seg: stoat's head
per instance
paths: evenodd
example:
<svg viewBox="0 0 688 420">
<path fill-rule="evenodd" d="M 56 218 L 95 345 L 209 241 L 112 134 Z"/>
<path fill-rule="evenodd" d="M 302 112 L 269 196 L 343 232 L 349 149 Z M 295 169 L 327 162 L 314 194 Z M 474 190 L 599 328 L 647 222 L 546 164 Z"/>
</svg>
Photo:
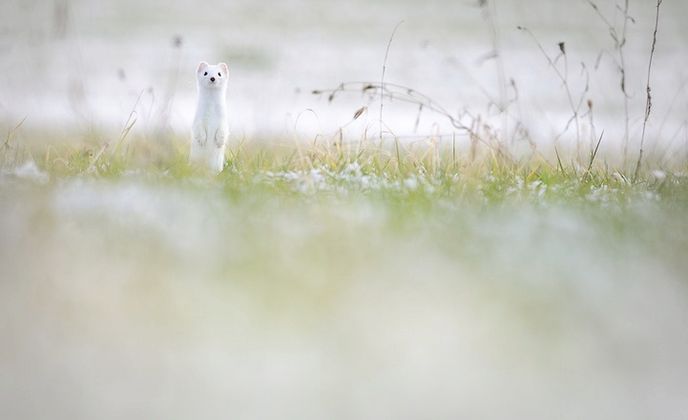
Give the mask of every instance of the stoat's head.
<svg viewBox="0 0 688 420">
<path fill-rule="evenodd" d="M 222 63 L 215 65 L 210 65 L 206 62 L 202 62 L 198 65 L 197 72 L 197 82 L 199 88 L 214 89 L 223 89 L 227 87 L 228 73 L 228 64 Z"/>
</svg>

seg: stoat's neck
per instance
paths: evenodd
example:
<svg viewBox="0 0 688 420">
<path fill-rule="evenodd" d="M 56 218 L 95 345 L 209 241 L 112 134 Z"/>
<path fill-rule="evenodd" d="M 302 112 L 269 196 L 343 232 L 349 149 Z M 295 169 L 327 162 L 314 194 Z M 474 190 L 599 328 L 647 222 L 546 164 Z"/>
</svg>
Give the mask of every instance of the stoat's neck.
<svg viewBox="0 0 688 420">
<path fill-rule="evenodd" d="M 198 102 L 199 106 L 206 106 L 217 105 L 224 106 L 225 103 L 226 91 L 225 89 L 214 89 L 198 88 Z"/>
</svg>

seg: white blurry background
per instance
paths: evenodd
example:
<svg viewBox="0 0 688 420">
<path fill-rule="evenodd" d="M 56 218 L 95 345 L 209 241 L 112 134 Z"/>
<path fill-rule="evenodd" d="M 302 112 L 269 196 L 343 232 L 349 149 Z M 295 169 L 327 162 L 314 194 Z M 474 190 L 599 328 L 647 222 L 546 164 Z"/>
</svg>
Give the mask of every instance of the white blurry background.
<svg viewBox="0 0 688 420">
<path fill-rule="evenodd" d="M 118 132 L 134 108 L 138 119 L 133 132 L 187 135 L 195 103 L 194 71 L 198 61 L 228 62 L 231 69 L 230 102 L 233 139 L 275 138 L 312 140 L 316 135 L 333 136 L 361 106 L 370 105 L 368 114 L 343 130 L 347 138 L 375 137 L 379 130 L 379 104 L 357 93 L 339 94 L 332 103 L 311 93 L 313 89 L 334 88 L 344 81 L 379 81 L 387 43 L 396 24 L 403 21 L 392 43 L 387 64 L 386 81 L 402 84 L 429 95 L 457 116 L 463 110 L 490 122 L 503 133 L 503 121 L 492 104 L 515 97 L 509 81 L 516 82 L 519 100 L 510 106 L 506 132 L 511 140 L 518 122 L 527 129 L 536 144 L 550 145 L 572 115 L 564 87 L 531 37 L 515 28 L 522 26 L 531 29 L 552 59 L 559 53 L 558 42 L 566 44 L 570 90 L 577 103 L 585 85 L 581 62 L 589 71 L 589 92 L 583 98 L 593 101 L 596 133 L 606 132 L 602 149 L 618 155 L 624 136 L 625 118 L 619 72 L 613 60 L 619 60 L 607 26 L 586 1 L 548 2 L 501 0 L 481 8 L 478 2 L 449 0 L 349 2 L 293 1 L 172 1 L 5 0 L 0 27 L 0 118 L 9 127 L 26 117 L 26 126 L 43 128 L 57 137 L 65 132 Z M 684 150 L 687 114 L 685 41 L 688 35 L 682 21 L 688 7 L 684 1 L 664 2 L 652 81 L 654 106 L 648 134 L 650 148 Z M 655 5 L 649 1 L 630 1 L 630 13 L 636 23 L 629 23 L 625 55 L 626 86 L 629 95 L 630 149 L 637 150 L 645 104 L 645 84 Z M 383 113 L 387 128 L 399 137 L 456 133 L 445 118 L 425 111 L 416 130 L 417 106 L 390 102 Z M 621 32 L 623 4 L 605 0 L 598 3 L 599 11 Z M 593 140 L 589 117 L 581 117 L 581 141 L 586 145 Z M 562 137 L 563 147 L 572 146 L 577 139 L 573 126 Z M 500 97 L 498 64 L 501 59 L 507 91 Z M 500 59 L 489 58 L 496 45 Z M 564 59 L 556 62 L 564 73 Z"/>
</svg>

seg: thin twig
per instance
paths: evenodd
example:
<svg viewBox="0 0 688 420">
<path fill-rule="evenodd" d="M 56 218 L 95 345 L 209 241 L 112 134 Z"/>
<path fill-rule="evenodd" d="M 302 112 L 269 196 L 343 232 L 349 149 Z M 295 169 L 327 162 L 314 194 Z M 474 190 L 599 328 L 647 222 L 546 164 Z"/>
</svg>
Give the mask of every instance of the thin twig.
<svg viewBox="0 0 688 420">
<path fill-rule="evenodd" d="M 126 138 L 129 133 L 137 121 L 136 109 L 139 104 L 144 91 L 142 90 L 138 96 L 124 125 L 117 142 L 115 151 L 117 151 L 122 143 Z M 110 146 L 110 142 L 108 139 L 103 145 L 92 159 L 86 171 L 88 173 L 94 170 L 96 164 L 101 157 Z"/>
<path fill-rule="evenodd" d="M 3 144 L 6 149 L 10 147 L 10 142 L 14 136 L 14 135 L 18 129 L 22 126 L 28 117 L 29 116 L 25 116 L 19 123 L 9 130 L 8 131 L 4 144 Z"/>
<path fill-rule="evenodd" d="M 656 46 L 659 18 L 660 7 L 663 1 L 664 0 L 657 0 L 656 9 L 655 26 L 654 26 L 652 46 L 650 52 L 647 76 L 646 91 L 646 105 L 642 131 L 641 140 L 638 159 L 634 173 L 633 180 L 634 184 L 636 182 L 642 163 L 645 136 L 647 123 L 651 114 L 652 104 L 651 88 L 650 85 L 652 65 Z"/>
<path fill-rule="evenodd" d="M 576 106 L 571 91 L 568 79 L 568 73 L 562 73 L 555 63 L 559 56 L 553 60 L 533 33 L 527 28 L 522 26 L 518 26 L 517 29 L 527 33 L 533 40 L 546 59 L 549 65 L 560 80 L 565 89 L 570 108 L 573 114 L 572 117 L 567 124 L 565 131 L 567 131 L 570 123 L 575 121 L 577 143 L 580 143 L 580 127 L 579 120 L 580 106 L 582 103 L 582 97 L 587 93 L 588 83 L 586 80 L 586 86 L 578 106 Z M 563 42 L 559 43 L 560 55 L 564 57 L 566 66 L 568 67 L 565 46 Z"/>
<path fill-rule="evenodd" d="M 557 160 L 558 166 L 560 170 L 563 175 L 566 175 L 566 171 L 565 171 L 561 161 L 559 153 L 557 148 L 556 145 L 554 147 L 555 153 Z"/>
<path fill-rule="evenodd" d="M 604 135 L 604 131 L 603 131 L 600 136 L 594 149 L 591 153 L 589 164 L 585 175 L 583 179 L 584 180 L 585 180 L 590 176 L 595 158 L 596 158 L 600 144 Z"/>
<path fill-rule="evenodd" d="M 614 42 L 614 49 L 618 54 L 618 60 L 609 53 L 620 74 L 620 89 L 624 97 L 624 115 L 625 117 L 622 162 L 623 167 L 626 167 L 630 133 L 629 124 L 630 120 L 629 115 L 629 95 L 626 88 L 626 73 L 624 49 L 627 39 L 627 34 L 628 22 L 635 23 L 635 19 L 629 15 L 629 0 L 625 0 L 623 8 L 619 5 L 615 6 L 623 15 L 623 22 L 620 34 L 615 25 L 613 25 L 607 17 L 600 11 L 598 6 L 591 0 L 586 0 L 587 2 L 607 27 L 611 38 Z"/>
<path fill-rule="evenodd" d="M 321 95 L 328 94 L 328 100 L 333 100 L 335 95 L 340 92 L 360 92 L 377 94 L 379 91 L 381 96 L 401 102 L 405 102 L 417 105 L 423 105 L 423 108 L 439 114 L 447 118 L 454 128 L 470 132 L 471 129 L 460 122 L 458 118 L 452 115 L 448 110 L 428 96 L 414 89 L 402 85 L 386 82 L 383 86 L 375 82 L 356 81 L 341 83 L 336 89 L 318 89 L 311 92 L 316 95 Z"/>
<path fill-rule="evenodd" d="M 137 120 L 137 114 L 136 109 L 138 106 L 145 91 L 146 90 L 142 90 L 138 96 L 136 102 L 132 108 L 122 131 L 121 131 L 119 140 L 115 148 L 115 153 L 117 153 L 121 145 L 126 138 L 129 132 L 133 127 Z"/>
<path fill-rule="evenodd" d="M 671 136 L 659 158 L 659 167 L 663 167 L 675 141 L 681 133 L 688 125 L 688 121 L 684 121 L 675 131 L 673 135 Z"/>
<path fill-rule="evenodd" d="M 382 87 L 380 94 L 380 114 L 379 116 L 380 130 L 379 136 L 382 141 L 383 131 L 382 129 L 383 125 L 383 118 L 384 96 L 384 82 L 386 70 L 386 66 L 389 52 L 392 42 L 396 32 L 399 27 L 405 21 L 401 20 L 403 21 L 398 22 L 394 28 L 390 37 L 387 45 L 383 64 L 382 69 L 380 86 Z"/>
<path fill-rule="evenodd" d="M 624 14 L 624 22 L 622 30 L 622 40 L 618 43 L 618 47 L 620 62 L 621 84 L 621 89 L 624 96 L 625 129 L 624 134 L 624 142 L 623 165 L 626 166 L 630 133 L 629 126 L 629 96 L 626 90 L 626 76 L 624 52 L 624 47 L 626 43 L 627 29 L 628 20 L 635 21 L 628 15 L 629 5 L 629 0 L 625 0 L 625 4 L 623 12 Z"/>
<path fill-rule="evenodd" d="M 506 112 L 507 104 L 506 78 L 502 54 L 498 29 L 495 21 L 497 16 L 496 2 L 486 0 L 478 4 L 482 7 L 483 17 L 488 24 L 489 28 L 493 51 L 489 58 L 494 58 L 496 66 L 497 78 L 499 97 L 499 103 L 497 107 L 500 112 L 502 120 L 502 136 L 505 142 L 508 137 L 508 113 Z"/>
</svg>

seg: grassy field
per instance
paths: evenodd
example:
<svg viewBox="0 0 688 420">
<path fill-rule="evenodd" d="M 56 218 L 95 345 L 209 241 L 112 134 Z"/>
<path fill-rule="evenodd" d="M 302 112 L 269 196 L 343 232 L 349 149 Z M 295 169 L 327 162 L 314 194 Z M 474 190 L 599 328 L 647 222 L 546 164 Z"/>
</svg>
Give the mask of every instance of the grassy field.
<svg viewBox="0 0 688 420">
<path fill-rule="evenodd" d="M 225 172 L 214 178 L 187 166 L 184 141 L 163 147 L 126 139 L 87 146 L 28 147 L 10 141 L 3 150 L 0 183 L 0 292 L 3 344 L 0 407 L 6 418 L 114 418 L 122 414 L 132 418 L 222 418 L 226 412 L 241 418 L 456 418 L 456 414 L 484 418 L 680 418 L 686 384 L 688 235 L 688 183 L 685 168 L 643 169 L 637 180 L 598 161 L 550 160 L 537 156 L 518 160 L 487 146 L 476 154 L 427 141 L 414 145 L 265 143 L 231 144 Z"/>
</svg>

